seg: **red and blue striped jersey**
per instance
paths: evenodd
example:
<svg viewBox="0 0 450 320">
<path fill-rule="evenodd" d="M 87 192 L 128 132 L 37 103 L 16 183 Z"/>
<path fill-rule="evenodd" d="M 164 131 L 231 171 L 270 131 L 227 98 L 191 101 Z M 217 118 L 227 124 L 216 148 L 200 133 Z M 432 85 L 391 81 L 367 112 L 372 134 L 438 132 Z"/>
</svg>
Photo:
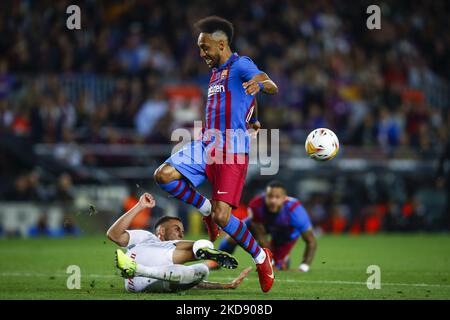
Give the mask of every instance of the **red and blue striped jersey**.
<svg viewBox="0 0 450 320">
<path fill-rule="evenodd" d="M 223 151 L 223 153 L 249 153 L 250 141 L 250 137 L 247 131 L 247 124 L 252 114 L 255 102 L 255 96 L 247 95 L 242 85 L 251 79 L 256 75 L 262 73 L 250 58 L 234 53 L 227 61 L 219 67 L 212 69 L 212 73 L 208 89 L 208 95 L 205 113 L 205 122 L 203 130 L 203 141 L 210 145 L 212 142 L 215 149 Z"/>
<path fill-rule="evenodd" d="M 265 193 L 263 193 L 250 200 L 249 207 L 252 213 L 251 219 L 255 222 L 263 224 L 269 234 L 271 234 L 273 241 L 280 243 L 284 243 L 296 239 L 304 232 L 313 226 L 306 210 L 299 200 L 292 197 L 288 197 L 278 213 L 274 213 L 268 212 L 265 203 Z"/>
</svg>

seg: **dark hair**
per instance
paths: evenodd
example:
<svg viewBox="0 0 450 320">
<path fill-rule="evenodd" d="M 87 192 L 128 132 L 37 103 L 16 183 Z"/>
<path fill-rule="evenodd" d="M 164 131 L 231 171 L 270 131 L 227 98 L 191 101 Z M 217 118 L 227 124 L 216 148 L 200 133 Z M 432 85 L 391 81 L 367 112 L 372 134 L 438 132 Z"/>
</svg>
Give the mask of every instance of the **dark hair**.
<svg viewBox="0 0 450 320">
<path fill-rule="evenodd" d="M 231 43 L 233 38 L 234 30 L 233 24 L 229 21 L 223 18 L 216 16 L 209 16 L 196 22 L 193 26 L 200 32 L 209 33 L 213 33 L 217 31 L 223 31 L 227 36 L 229 46 Z"/>
<path fill-rule="evenodd" d="M 168 221 L 173 220 L 177 220 L 182 223 L 182 220 L 180 218 L 173 216 L 162 216 L 162 217 L 158 219 L 154 227 L 155 229 L 155 230 L 162 224 Z"/>
<path fill-rule="evenodd" d="M 284 184 L 280 181 L 276 180 L 273 180 L 267 184 L 267 188 L 280 188 L 284 190 L 286 192 L 287 190 Z"/>
</svg>

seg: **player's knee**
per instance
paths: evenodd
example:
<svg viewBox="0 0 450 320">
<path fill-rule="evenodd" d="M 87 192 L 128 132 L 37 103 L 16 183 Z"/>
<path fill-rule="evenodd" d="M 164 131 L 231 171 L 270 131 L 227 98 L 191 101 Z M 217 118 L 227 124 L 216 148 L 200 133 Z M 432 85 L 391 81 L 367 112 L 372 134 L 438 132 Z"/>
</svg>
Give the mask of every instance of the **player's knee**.
<svg viewBox="0 0 450 320">
<path fill-rule="evenodd" d="M 209 269 L 207 265 L 202 263 L 201 264 L 197 264 L 195 265 L 195 269 L 196 273 L 198 273 L 202 278 L 206 278 L 209 274 Z"/>
<path fill-rule="evenodd" d="M 208 266 L 205 264 L 201 264 L 201 273 L 205 275 L 203 276 L 206 277 L 208 276 L 210 271 L 209 270 Z"/>
<path fill-rule="evenodd" d="M 169 182 L 173 180 L 174 168 L 165 164 L 163 164 L 163 165 L 157 168 L 154 173 L 154 178 L 157 183 L 164 184 Z"/>
</svg>

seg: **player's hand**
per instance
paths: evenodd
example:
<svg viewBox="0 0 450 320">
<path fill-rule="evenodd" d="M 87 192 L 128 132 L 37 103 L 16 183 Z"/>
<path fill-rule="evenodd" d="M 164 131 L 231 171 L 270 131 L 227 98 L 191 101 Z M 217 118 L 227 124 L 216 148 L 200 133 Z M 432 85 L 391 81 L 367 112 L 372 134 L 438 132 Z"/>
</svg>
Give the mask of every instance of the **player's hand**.
<svg viewBox="0 0 450 320">
<path fill-rule="evenodd" d="M 155 207 L 156 203 L 156 202 L 152 195 L 148 193 L 144 193 L 140 198 L 139 201 L 139 205 L 140 205 L 145 208 L 151 208 Z"/>
<path fill-rule="evenodd" d="M 228 289 L 236 289 L 242 282 L 247 276 L 252 269 L 251 267 L 247 267 L 249 268 L 244 269 L 237 278 L 234 279 L 231 283 L 226 285 L 225 288 Z"/>
<path fill-rule="evenodd" d="M 297 268 L 292 268 L 288 270 L 288 271 L 292 272 L 300 273 L 304 273 L 306 272 L 302 270 Z"/>
<path fill-rule="evenodd" d="M 252 79 L 247 82 L 243 83 L 243 88 L 246 89 L 245 93 L 247 94 L 254 95 L 258 93 L 261 90 L 258 84 L 258 82 Z"/>
<path fill-rule="evenodd" d="M 255 122 L 249 125 L 250 129 L 250 135 L 252 138 L 256 138 L 259 131 L 261 127 L 261 123 L 258 121 Z"/>
<path fill-rule="evenodd" d="M 308 272 L 310 268 L 310 266 L 306 264 L 303 264 L 303 263 L 296 269 L 290 269 L 289 271 L 304 273 Z"/>
</svg>

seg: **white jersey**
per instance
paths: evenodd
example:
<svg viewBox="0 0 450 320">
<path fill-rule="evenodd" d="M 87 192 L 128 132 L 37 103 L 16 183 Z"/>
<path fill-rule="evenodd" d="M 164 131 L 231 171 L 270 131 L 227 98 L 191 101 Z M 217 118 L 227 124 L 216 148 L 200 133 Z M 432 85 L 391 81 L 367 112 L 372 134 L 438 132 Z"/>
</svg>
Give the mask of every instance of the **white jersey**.
<svg viewBox="0 0 450 320">
<path fill-rule="evenodd" d="M 179 240 L 167 241 L 161 241 L 157 236 L 150 232 L 143 230 L 127 230 L 129 237 L 126 254 L 139 264 L 151 267 L 162 266 L 169 266 L 173 265 L 173 254 L 176 244 Z M 135 278 L 125 280 L 125 287 L 128 291 L 135 292 L 139 292 L 144 290 L 153 291 L 169 291 L 169 283 L 165 281 L 161 281 L 149 278 L 141 277 L 133 277 Z"/>
<path fill-rule="evenodd" d="M 162 241 L 155 235 L 149 231 L 141 230 L 127 230 L 129 237 L 129 241 L 127 247 L 127 254 L 139 264 L 147 266 L 160 266 L 173 265 L 173 261 L 172 257 L 177 243 L 180 240 L 166 241 Z"/>
</svg>

